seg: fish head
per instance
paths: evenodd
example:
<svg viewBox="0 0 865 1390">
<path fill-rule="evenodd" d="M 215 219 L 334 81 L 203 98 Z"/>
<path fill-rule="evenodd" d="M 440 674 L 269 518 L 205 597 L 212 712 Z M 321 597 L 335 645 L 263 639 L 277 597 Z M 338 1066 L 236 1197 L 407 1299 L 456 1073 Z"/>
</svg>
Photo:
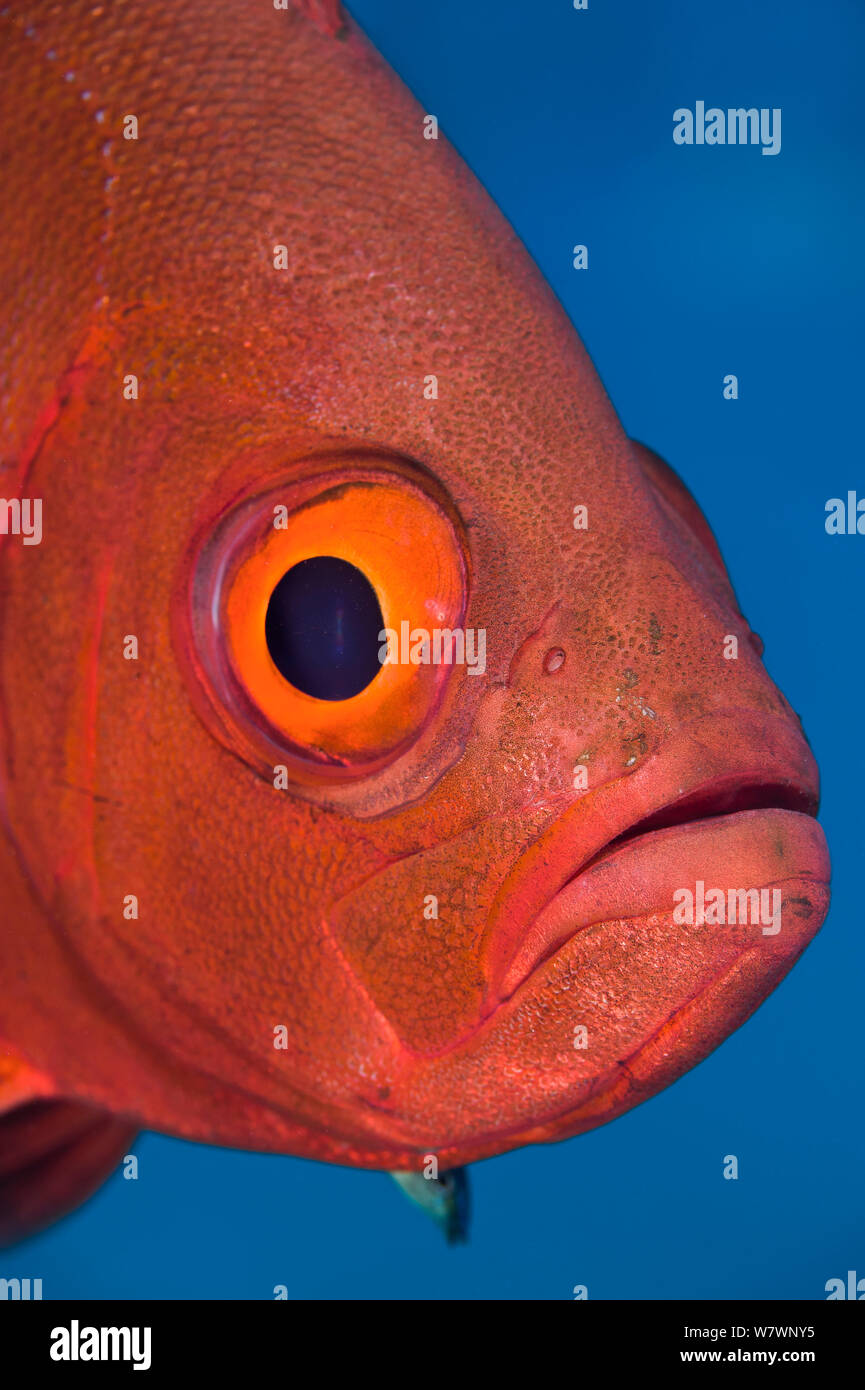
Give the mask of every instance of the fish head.
<svg viewBox="0 0 865 1390">
<path fill-rule="evenodd" d="M 14 293 L 13 454 L 24 494 L 44 501 L 41 545 L 3 544 L 2 699 L 7 839 L 33 905 L 10 950 L 32 1004 L 49 957 L 59 963 L 50 1029 L 32 1006 L 15 1016 L 29 1055 L 69 1093 L 188 1137 L 378 1167 L 414 1167 L 431 1152 L 447 1167 L 535 1140 L 565 1137 L 612 1118 L 680 1076 L 746 1018 L 792 965 L 826 914 L 828 865 L 816 814 L 818 773 L 798 720 L 767 674 L 705 519 L 685 486 L 655 454 L 629 440 L 572 325 L 520 242 L 451 147 L 351 22 L 315 25 L 294 11 L 158 4 L 115 21 L 80 3 L 50 17 L 51 33 L 13 31 L 27 99 L 49 117 L 28 124 L 18 177 L 42 170 L 35 196 L 46 241 L 9 248 L 29 265 Z M 679 921 L 682 893 L 723 895 L 768 891 L 771 915 Z M 33 279 L 50 244 L 69 251 Z"/>
</svg>

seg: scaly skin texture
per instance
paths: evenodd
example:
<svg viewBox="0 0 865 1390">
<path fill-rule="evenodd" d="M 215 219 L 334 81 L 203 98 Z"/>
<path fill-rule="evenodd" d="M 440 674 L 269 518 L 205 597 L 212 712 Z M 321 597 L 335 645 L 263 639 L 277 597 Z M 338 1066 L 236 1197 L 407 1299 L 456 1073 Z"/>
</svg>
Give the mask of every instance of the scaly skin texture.
<svg viewBox="0 0 865 1390">
<path fill-rule="evenodd" d="M 12 290 L 3 312 L 3 494 L 44 498 L 44 541 L 30 548 L 7 536 L 0 551 L 0 676 L 4 833 L 1 849 L 0 1038 L 5 1039 L 7 1110 L 34 1096 L 78 1102 L 130 1123 L 202 1140 L 373 1167 L 417 1168 L 430 1151 L 447 1167 L 533 1141 L 563 1138 L 610 1119 L 670 1083 L 740 1025 L 791 966 L 826 914 L 828 865 L 816 810 L 817 772 L 794 713 L 766 675 L 702 515 L 665 464 L 628 440 L 570 323 L 519 242 L 445 140 L 423 139 L 423 112 L 351 22 L 328 3 L 280 12 L 263 3 L 18 4 L 2 7 L 1 178 L 12 214 L 0 232 L 0 267 Z M 465 626 L 487 630 L 486 675 L 454 666 L 404 749 L 367 772 L 340 777 L 261 747 L 222 706 L 197 646 L 194 580 L 201 549 L 244 498 L 325 474 L 339 484 L 366 468 L 417 489 L 452 527 L 465 578 Z M 725 887 L 779 887 L 783 929 L 675 925 L 671 893 L 700 879 Z M 573 930 L 541 913 L 579 869 L 638 821 L 691 798 L 694 815 L 593 867 L 560 901 Z M 288 788 L 274 789 L 273 764 L 289 765 Z M 138 116 L 138 140 L 121 137 L 126 115 Z M 139 399 L 122 397 L 127 374 L 139 377 Z M 138 661 L 122 658 L 128 633 L 139 641 Z M 126 895 L 138 896 L 139 918 L 123 918 Z M 573 527 L 576 504 L 588 507 L 588 530 Z M 738 659 L 723 658 L 726 635 L 738 637 Z M 274 269 L 274 246 L 287 247 L 287 269 Z M 433 541 L 417 537 L 419 574 Z M 427 375 L 438 377 L 438 400 L 423 395 Z"/>
</svg>

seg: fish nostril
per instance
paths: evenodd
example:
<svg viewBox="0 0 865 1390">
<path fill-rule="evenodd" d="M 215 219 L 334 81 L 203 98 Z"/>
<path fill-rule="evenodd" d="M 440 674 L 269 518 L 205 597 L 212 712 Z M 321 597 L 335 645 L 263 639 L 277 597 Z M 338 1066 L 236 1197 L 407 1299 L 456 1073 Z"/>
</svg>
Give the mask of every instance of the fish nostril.
<svg viewBox="0 0 865 1390">
<path fill-rule="evenodd" d="M 547 652 L 544 660 L 543 667 L 546 674 L 551 674 L 561 669 L 564 665 L 566 657 L 565 651 L 559 647 L 554 647 Z"/>
</svg>

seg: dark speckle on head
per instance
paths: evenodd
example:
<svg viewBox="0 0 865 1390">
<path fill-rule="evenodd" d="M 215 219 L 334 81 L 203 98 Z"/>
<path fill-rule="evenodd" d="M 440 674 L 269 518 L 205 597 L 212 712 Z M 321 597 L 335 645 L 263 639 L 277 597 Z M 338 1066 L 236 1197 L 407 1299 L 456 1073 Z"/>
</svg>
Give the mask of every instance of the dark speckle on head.
<svg viewBox="0 0 865 1390">
<path fill-rule="evenodd" d="M 806 896 L 800 896 L 796 897 L 791 897 L 788 902 L 793 908 L 794 915 L 800 918 L 807 918 L 814 910 L 812 902 Z"/>
</svg>

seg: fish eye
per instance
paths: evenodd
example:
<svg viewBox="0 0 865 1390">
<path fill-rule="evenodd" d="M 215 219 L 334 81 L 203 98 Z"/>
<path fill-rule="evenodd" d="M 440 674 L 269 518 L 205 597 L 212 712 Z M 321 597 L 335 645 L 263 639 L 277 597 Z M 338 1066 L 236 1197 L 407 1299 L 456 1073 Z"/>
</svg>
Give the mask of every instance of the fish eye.
<svg viewBox="0 0 865 1390">
<path fill-rule="evenodd" d="M 321 700 L 342 701 L 362 692 L 382 670 L 379 655 L 384 625 L 380 604 L 372 584 L 361 570 L 339 557 L 328 555 L 304 559 L 283 574 L 270 595 L 265 620 L 265 640 L 270 655 L 281 676 L 299 691 Z"/>
<path fill-rule="evenodd" d="M 201 713 L 230 746 L 272 778 L 274 766 L 284 764 L 299 782 L 353 778 L 379 769 L 416 741 L 430 722 L 448 681 L 462 678 L 447 656 L 438 660 L 452 632 L 462 628 L 468 597 L 468 551 L 458 513 L 432 480 L 413 478 L 401 469 L 359 465 L 345 472 L 332 462 L 322 473 L 291 478 L 239 499 L 200 540 L 188 587 L 187 625 L 192 651 L 183 664 L 208 699 Z"/>
</svg>

